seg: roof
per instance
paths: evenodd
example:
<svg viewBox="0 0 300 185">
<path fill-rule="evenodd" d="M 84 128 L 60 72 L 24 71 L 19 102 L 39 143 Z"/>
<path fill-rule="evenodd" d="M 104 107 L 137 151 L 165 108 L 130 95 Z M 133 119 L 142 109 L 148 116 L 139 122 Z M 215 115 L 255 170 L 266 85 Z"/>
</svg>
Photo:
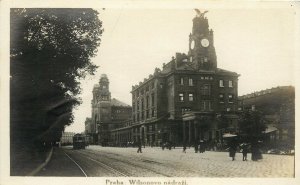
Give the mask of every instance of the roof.
<svg viewBox="0 0 300 185">
<path fill-rule="evenodd" d="M 238 74 L 235 72 L 234 72 L 227 70 L 219 68 L 217 68 L 216 71 L 218 74 L 226 74 L 226 75 L 230 74 L 235 76 L 239 76 L 239 74 Z"/>
<path fill-rule="evenodd" d="M 114 98 L 111 100 L 111 106 L 119 106 L 126 107 L 130 107 L 130 105 L 129 105 Z"/>
</svg>

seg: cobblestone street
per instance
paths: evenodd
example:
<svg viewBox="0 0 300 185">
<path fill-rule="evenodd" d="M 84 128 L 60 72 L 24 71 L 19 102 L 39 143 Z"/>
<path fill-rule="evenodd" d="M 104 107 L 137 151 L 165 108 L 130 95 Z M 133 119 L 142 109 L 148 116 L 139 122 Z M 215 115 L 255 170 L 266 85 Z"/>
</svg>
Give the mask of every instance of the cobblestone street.
<svg viewBox="0 0 300 185">
<path fill-rule="evenodd" d="M 136 154 L 136 148 L 104 148 L 91 145 L 90 150 L 97 150 L 114 153 L 123 156 L 137 156 L 139 159 L 144 158 L 148 158 L 148 160 L 156 161 L 165 164 L 170 164 L 176 166 L 179 170 L 174 174 L 167 168 L 162 167 L 164 172 L 170 171 L 173 176 L 188 176 L 211 177 L 294 177 L 294 156 L 265 154 L 263 155 L 263 159 L 259 161 L 251 161 L 251 154 L 248 154 L 248 161 L 242 161 L 242 153 L 236 153 L 236 160 L 232 161 L 227 152 L 219 152 L 207 151 L 204 153 L 195 153 L 193 148 L 187 149 L 186 153 L 183 153 L 181 148 L 170 150 L 163 150 L 160 148 L 144 148 L 142 154 Z"/>
<path fill-rule="evenodd" d="M 182 148 L 178 148 L 170 150 L 163 150 L 160 148 L 142 148 L 142 153 L 137 153 L 137 148 L 121 148 L 94 146 L 90 146 L 84 150 L 74 150 L 70 147 L 64 147 L 63 151 L 74 161 L 81 167 L 83 172 L 88 176 L 93 177 L 100 176 L 105 177 L 127 176 L 144 177 L 274 177 L 294 177 L 294 156 L 265 154 L 263 155 L 263 159 L 259 161 L 251 161 L 251 154 L 248 154 L 248 161 L 242 161 L 242 153 L 237 153 L 235 161 L 232 161 L 227 152 L 219 152 L 207 151 L 204 153 L 195 153 L 193 148 L 188 148 L 184 154 Z M 42 176 L 51 176 L 56 173 L 59 168 L 59 160 L 61 159 L 54 156 L 53 160 L 44 170 Z M 66 174 L 62 171 L 61 176 L 70 176 Z M 65 165 L 69 162 L 64 161 Z M 77 176 L 75 173 L 71 176 Z M 82 174 L 77 175 L 81 176 Z"/>
</svg>

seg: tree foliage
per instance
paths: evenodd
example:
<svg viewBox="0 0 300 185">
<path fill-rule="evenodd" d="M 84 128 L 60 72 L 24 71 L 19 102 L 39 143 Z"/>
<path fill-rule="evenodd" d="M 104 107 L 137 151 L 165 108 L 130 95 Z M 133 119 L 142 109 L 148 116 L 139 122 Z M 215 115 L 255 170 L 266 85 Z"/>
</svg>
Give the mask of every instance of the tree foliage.
<svg viewBox="0 0 300 185">
<path fill-rule="evenodd" d="M 266 122 L 262 113 L 263 112 L 261 112 L 257 110 L 245 110 L 240 116 L 239 123 L 240 133 L 246 135 L 253 137 L 259 137 L 261 136 L 263 131 L 265 130 L 266 126 L 265 124 Z"/>
<path fill-rule="evenodd" d="M 99 20 L 97 11 L 90 9 L 64 9 L 11 9 L 10 61 L 10 70 L 11 78 L 10 82 L 11 92 L 11 138 L 13 143 L 24 142 L 34 142 L 57 141 L 66 125 L 72 124 L 73 118 L 72 108 L 80 103 L 79 95 L 81 90 L 79 80 L 86 77 L 86 75 L 93 75 L 97 67 L 91 63 L 91 58 L 96 55 L 98 46 L 100 45 L 102 32 L 102 22 Z"/>
</svg>

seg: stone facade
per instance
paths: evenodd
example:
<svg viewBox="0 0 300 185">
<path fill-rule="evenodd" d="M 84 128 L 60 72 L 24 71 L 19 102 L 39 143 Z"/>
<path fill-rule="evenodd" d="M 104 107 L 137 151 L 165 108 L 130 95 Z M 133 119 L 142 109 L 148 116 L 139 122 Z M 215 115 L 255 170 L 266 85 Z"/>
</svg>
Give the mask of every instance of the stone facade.
<svg viewBox="0 0 300 185">
<path fill-rule="evenodd" d="M 192 32 L 189 36 L 189 50 L 188 54 L 180 53 L 176 53 L 176 57 L 173 57 L 171 61 L 163 65 L 162 69 L 156 68 L 154 72 L 137 85 L 132 87 L 132 121 L 125 126 L 111 131 L 115 143 L 137 142 L 140 141 L 145 145 L 158 146 L 166 142 L 170 142 L 179 145 L 186 143 L 192 144 L 202 139 L 210 141 L 219 140 L 224 132 L 229 132 L 234 133 L 237 131 L 238 91 L 238 79 L 239 75 L 237 73 L 217 68 L 217 59 L 214 46 L 213 32 L 209 27 L 207 18 L 203 16 L 198 16 L 193 19 L 193 28 Z M 219 116 L 226 118 L 220 121 Z M 226 128 L 222 125 L 228 125 Z"/>
<path fill-rule="evenodd" d="M 295 88 L 292 86 L 280 86 L 278 87 L 264 90 L 245 95 L 239 97 L 239 106 L 241 110 L 249 110 L 254 109 L 262 112 L 266 121 L 267 127 L 265 131 L 264 130 L 266 146 L 267 145 L 274 148 L 294 148 L 295 138 Z"/>
<path fill-rule="evenodd" d="M 91 133 L 91 120 L 92 122 L 91 118 L 86 118 L 85 125 L 85 134 Z"/>
<path fill-rule="evenodd" d="M 102 73 L 99 83 L 94 86 L 93 91 L 93 98 L 91 103 L 92 105 L 92 116 L 89 125 L 86 125 L 86 133 L 92 137 L 92 143 L 96 144 L 107 145 L 110 140 L 110 136 L 109 132 L 114 129 L 123 126 L 123 122 L 131 119 L 131 114 L 132 110 L 130 106 L 114 98 L 111 98 L 111 94 L 109 90 L 109 81 L 106 75 Z"/>
<path fill-rule="evenodd" d="M 76 134 L 73 132 L 63 132 L 62 135 L 60 142 L 61 142 L 61 145 L 68 145 L 73 144 L 73 136 Z"/>
</svg>

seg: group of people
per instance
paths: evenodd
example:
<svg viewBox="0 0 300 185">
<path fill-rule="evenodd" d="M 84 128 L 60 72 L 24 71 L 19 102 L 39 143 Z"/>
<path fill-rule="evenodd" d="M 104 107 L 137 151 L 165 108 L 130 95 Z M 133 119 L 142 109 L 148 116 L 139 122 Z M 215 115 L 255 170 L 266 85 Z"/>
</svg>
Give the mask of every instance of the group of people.
<svg viewBox="0 0 300 185">
<path fill-rule="evenodd" d="M 247 161 L 247 155 L 251 150 L 252 155 L 251 156 L 251 160 L 256 161 L 260 159 L 262 159 L 262 155 L 259 144 L 259 141 L 253 142 L 251 144 L 243 143 L 240 145 L 239 144 L 236 140 L 233 140 L 228 143 L 229 148 L 228 149 L 229 153 L 229 157 L 231 157 L 233 162 L 235 159 L 236 153 L 238 148 L 242 150 L 241 151 L 243 155 L 243 161 Z M 195 153 L 204 153 L 206 149 L 206 143 L 204 140 L 200 140 L 200 142 L 194 144 L 195 149 Z M 167 148 L 168 148 L 170 151 L 172 147 L 176 147 L 170 142 L 168 143 L 166 143 L 162 144 L 162 149 Z M 142 153 L 142 143 L 143 142 L 139 141 L 136 143 L 138 148 L 137 153 Z M 186 143 L 183 143 L 183 152 L 186 153 L 186 149 L 187 149 Z"/>
<path fill-rule="evenodd" d="M 242 143 L 239 147 L 241 148 L 241 151 L 243 155 L 243 161 L 247 161 L 247 155 L 251 150 L 252 155 L 251 156 L 251 160 L 256 161 L 260 159 L 262 159 L 262 152 L 260 150 L 259 143 L 257 140 L 256 142 L 252 142 L 251 145 L 246 143 Z M 232 159 L 233 162 L 235 159 L 236 151 L 237 153 L 238 143 L 235 141 L 231 141 L 229 144 L 229 157 L 233 158 Z"/>
<path fill-rule="evenodd" d="M 199 143 L 196 142 L 194 145 L 195 149 L 195 153 L 199 153 L 197 152 L 201 153 L 204 153 L 206 149 L 207 145 L 206 147 L 207 144 L 206 141 L 202 140 L 201 139 Z"/>
</svg>

